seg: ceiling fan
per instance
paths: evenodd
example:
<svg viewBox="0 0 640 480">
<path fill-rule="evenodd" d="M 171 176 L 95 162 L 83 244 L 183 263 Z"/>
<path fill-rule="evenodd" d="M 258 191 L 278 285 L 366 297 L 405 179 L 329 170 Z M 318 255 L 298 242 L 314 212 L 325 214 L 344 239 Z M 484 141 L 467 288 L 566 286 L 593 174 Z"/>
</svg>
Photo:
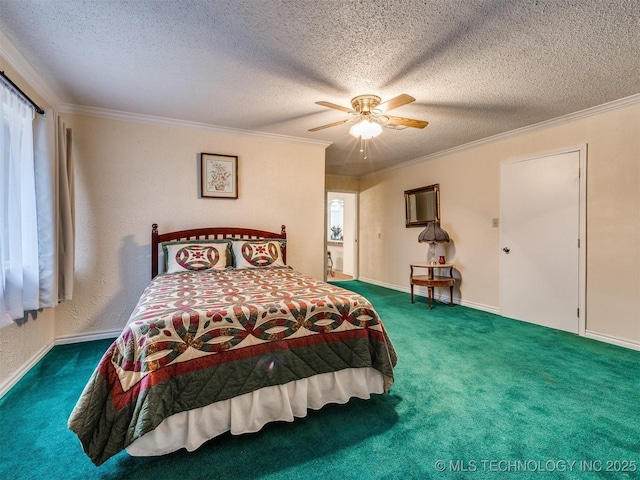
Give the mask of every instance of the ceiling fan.
<svg viewBox="0 0 640 480">
<path fill-rule="evenodd" d="M 354 97 L 351 101 L 352 108 L 345 107 L 329 102 L 323 101 L 315 102 L 316 104 L 348 113 L 353 116 L 347 119 L 310 129 L 308 130 L 312 132 L 354 121 L 358 122 L 351 128 L 350 133 L 357 138 L 366 139 L 374 137 L 382 131 L 381 125 L 387 124 L 421 129 L 429 125 L 426 121 L 394 116 L 384 115 L 387 111 L 415 101 L 410 95 L 404 94 L 399 95 L 391 99 L 381 103 L 381 98 L 375 95 L 368 94 Z"/>
</svg>

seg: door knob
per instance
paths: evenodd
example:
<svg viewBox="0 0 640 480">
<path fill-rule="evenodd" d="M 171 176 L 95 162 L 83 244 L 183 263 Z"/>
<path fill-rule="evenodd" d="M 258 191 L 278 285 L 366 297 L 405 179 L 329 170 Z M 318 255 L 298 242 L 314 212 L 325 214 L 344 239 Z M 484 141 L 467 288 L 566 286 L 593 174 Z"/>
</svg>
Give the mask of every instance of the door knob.
<svg viewBox="0 0 640 480">
<path fill-rule="evenodd" d="M 508 254 L 510 252 L 510 248 L 506 247 L 505 246 L 502 250 L 506 253 Z"/>
</svg>

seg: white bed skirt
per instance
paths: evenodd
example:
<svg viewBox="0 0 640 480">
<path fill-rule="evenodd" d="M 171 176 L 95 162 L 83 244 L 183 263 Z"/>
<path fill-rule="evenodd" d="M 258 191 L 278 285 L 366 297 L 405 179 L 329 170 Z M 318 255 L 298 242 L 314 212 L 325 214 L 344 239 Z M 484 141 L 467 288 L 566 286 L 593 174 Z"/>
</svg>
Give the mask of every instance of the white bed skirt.
<svg viewBox="0 0 640 480">
<path fill-rule="evenodd" d="M 154 430 L 139 438 L 125 449 L 131 456 L 152 456 L 163 455 L 184 448 L 189 451 L 195 450 L 205 442 L 227 431 L 235 435 L 259 431 L 265 424 L 275 421 L 293 421 L 295 417 L 301 418 L 306 416 L 308 408 L 317 410 L 330 403 L 344 404 L 352 397 L 368 399 L 372 393 L 384 393 L 384 378 L 380 372 L 372 368 L 353 368 L 322 374 L 277 386 L 268 387 L 227 400 L 218 402 L 208 406 L 176 414 L 166 419 Z"/>
</svg>

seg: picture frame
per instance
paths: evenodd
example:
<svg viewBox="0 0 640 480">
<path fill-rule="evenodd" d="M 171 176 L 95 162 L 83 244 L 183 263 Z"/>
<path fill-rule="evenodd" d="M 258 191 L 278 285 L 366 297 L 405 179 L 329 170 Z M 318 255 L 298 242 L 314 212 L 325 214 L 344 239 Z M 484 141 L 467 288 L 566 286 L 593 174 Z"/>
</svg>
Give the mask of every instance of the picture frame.
<svg viewBox="0 0 640 480">
<path fill-rule="evenodd" d="M 200 193 L 202 198 L 223 198 L 238 199 L 238 157 L 236 156 L 207 153 L 202 152 L 200 157 L 201 171 Z"/>
</svg>

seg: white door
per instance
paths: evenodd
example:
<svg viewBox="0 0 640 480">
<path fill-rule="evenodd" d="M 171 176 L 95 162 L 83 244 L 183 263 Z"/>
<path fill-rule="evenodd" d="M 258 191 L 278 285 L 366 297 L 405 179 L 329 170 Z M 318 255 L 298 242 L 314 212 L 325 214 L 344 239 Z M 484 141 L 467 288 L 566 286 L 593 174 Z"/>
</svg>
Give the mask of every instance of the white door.
<svg viewBox="0 0 640 480">
<path fill-rule="evenodd" d="M 344 256 L 343 273 L 352 277 L 357 278 L 356 264 L 357 258 L 356 253 L 357 235 L 356 237 L 357 229 L 356 219 L 357 205 L 357 196 L 353 193 L 343 193 L 344 203 Z"/>
<path fill-rule="evenodd" d="M 504 316 L 574 333 L 579 333 L 580 327 L 578 308 L 580 304 L 579 253 L 580 219 L 580 151 L 574 151 L 507 163 L 501 165 L 501 233 L 500 313 Z"/>
</svg>

